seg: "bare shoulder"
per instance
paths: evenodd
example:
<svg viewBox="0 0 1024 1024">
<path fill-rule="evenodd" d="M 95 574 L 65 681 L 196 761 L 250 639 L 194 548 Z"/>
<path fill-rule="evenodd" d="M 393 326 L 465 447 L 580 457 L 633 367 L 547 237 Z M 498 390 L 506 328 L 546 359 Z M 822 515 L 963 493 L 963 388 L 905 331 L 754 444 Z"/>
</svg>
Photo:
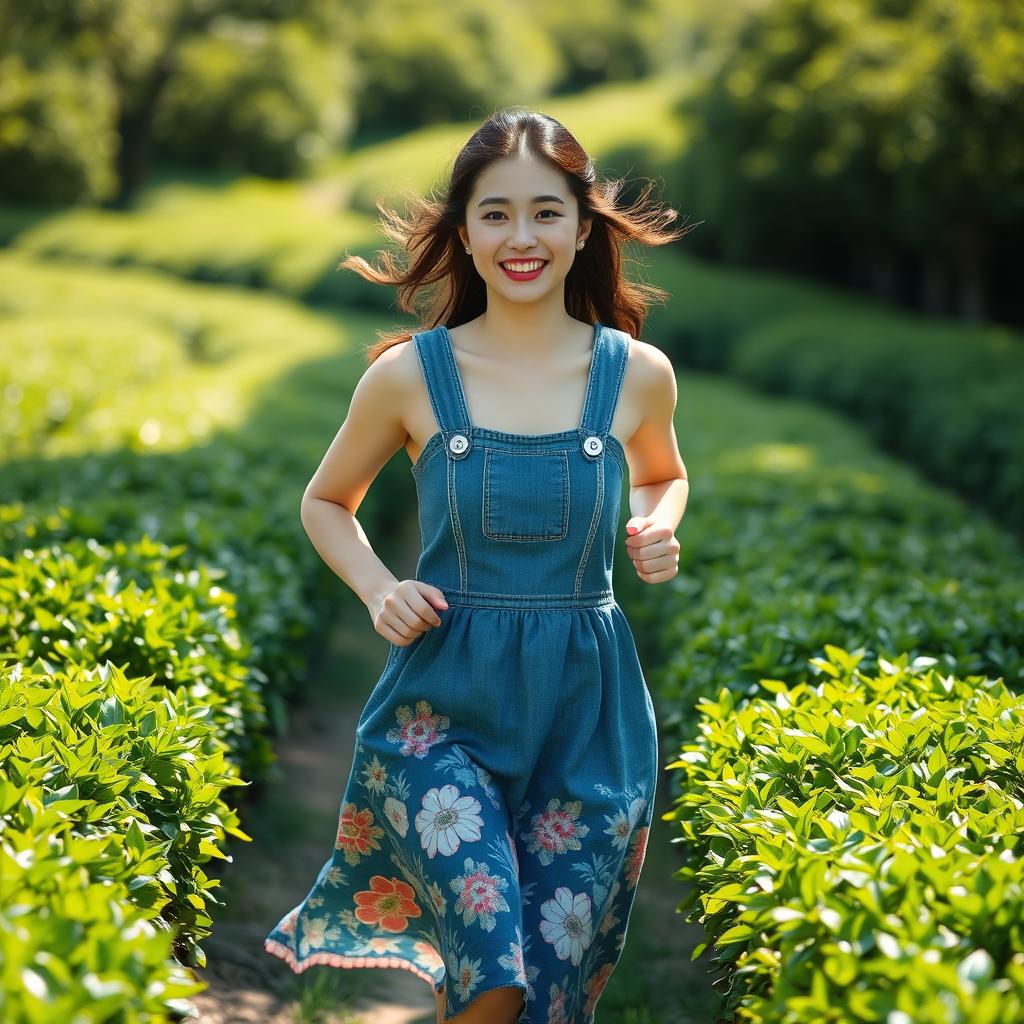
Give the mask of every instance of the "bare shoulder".
<svg viewBox="0 0 1024 1024">
<path fill-rule="evenodd" d="M 373 393 L 373 397 L 385 402 L 394 409 L 401 410 L 412 393 L 419 373 L 418 361 L 412 341 L 408 340 L 388 346 L 366 369 L 359 383 L 360 387 L 369 388 Z"/>
<path fill-rule="evenodd" d="M 676 377 L 674 366 L 666 353 L 650 343 L 630 338 L 630 348 L 629 363 L 633 380 L 633 385 L 641 396 L 654 399 L 659 395 L 674 394 Z"/>
<path fill-rule="evenodd" d="M 646 420 L 671 418 L 677 398 L 675 369 L 667 354 L 652 344 L 630 337 L 629 358 L 622 388 L 623 420 L 624 436 L 630 438 Z"/>
</svg>

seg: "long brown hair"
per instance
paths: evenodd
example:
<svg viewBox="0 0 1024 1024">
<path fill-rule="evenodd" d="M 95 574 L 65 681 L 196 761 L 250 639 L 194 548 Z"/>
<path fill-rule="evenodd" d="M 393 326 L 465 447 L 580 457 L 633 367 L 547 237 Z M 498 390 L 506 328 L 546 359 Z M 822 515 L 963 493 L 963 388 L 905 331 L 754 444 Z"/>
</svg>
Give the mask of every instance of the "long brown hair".
<svg viewBox="0 0 1024 1024">
<path fill-rule="evenodd" d="M 497 159 L 528 152 L 560 169 L 579 204 L 579 219 L 594 218 L 585 248 L 577 253 L 566 278 L 565 298 L 568 315 L 587 323 L 596 320 L 639 337 L 651 301 L 664 301 L 670 294 L 656 286 L 628 281 L 623 272 L 623 246 L 631 241 L 651 246 L 665 244 L 686 235 L 693 225 L 669 231 L 664 226 L 676 219 L 677 211 L 647 202 L 655 183 L 649 180 L 633 204 L 619 209 L 617 202 L 626 178 L 599 180 L 592 160 L 572 134 L 553 117 L 517 106 L 496 111 L 473 133 L 456 158 L 445 194 L 438 199 L 409 194 L 411 212 L 407 218 L 376 203 L 383 220 L 382 230 L 410 255 L 406 269 L 397 266 L 390 252 L 380 250 L 383 268 L 374 268 L 363 257 L 347 255 L 337 267 L 351 269 L 369 281 L 398 287 L 397 308 L 413 314 L 420 291 L 431 285 L 419 316 L 425 330 L 444 324 L 452 328 L 476 318 L 486 310 L 486 288 L 458 234 L 457 227 L 465 224 L 467 204 L 480 171 Z M 412 339 L 408 330 L 389 334 L 379 332 L 380 340 L 366 349 L 367 363 L 372 363 L 388 347 Z"/>
</svg>

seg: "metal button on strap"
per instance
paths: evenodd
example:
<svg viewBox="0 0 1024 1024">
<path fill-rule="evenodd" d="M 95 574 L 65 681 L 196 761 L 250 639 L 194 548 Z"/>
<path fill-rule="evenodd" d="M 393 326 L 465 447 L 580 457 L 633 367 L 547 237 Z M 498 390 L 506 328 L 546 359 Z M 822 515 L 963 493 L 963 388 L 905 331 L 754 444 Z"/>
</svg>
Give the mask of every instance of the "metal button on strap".
<svg viewBox="0 0 1024 1024">
<path fill-rule="evenodd" d="M 450 438 L 448 444 L 449 450 L 454 454 L 462 454 L 468 448 L 469 442 L 467 437 L 463 434 L 457 433 Z"/>
<path fill-rule="evenodd" d="M 591 435 L 585 439 L 583 447 L 585 452 L 590 455 L 599 455 L 603 449 L 603 442 L 597 435 Z"/>
</svg>

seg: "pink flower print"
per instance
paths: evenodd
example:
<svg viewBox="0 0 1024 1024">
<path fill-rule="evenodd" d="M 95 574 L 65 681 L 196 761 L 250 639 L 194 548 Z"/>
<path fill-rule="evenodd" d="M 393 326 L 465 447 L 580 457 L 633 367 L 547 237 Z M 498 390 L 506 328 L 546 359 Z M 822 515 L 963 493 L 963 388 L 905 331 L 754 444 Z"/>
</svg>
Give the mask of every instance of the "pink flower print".
<svg viewBox="0 0 1024 1024">
<path fill-rule="evenodd" d="M 405 756 L 414 755 L 421 759 L 425 757 L 430 747 L 446 738 L 446 734 L 442 731 L 450 727 L 450 719 L 446 716 L 432 713 L 431 705 L 425 700 L 421 700 L 416 703 L 416 714 L 406 705 L 399 706 L 395 712 L 401 727 L 389 729 L 387 739 L 391 742 L 401 744 L 400 752 Z"/>
<path fill-rule="evenodd" d="M 498 956 L 498 963 L 512 972 L 516 980 L 528 984 L 523 950 L 521 942 L 509 942 L 509 953 Z M 517 927 L 517 937 L 519 932 Z"/>
<path fill-rule="evenodd" d="M 415 825 L 420 835 L 422 847 L 431 859 L 440 851 L 445 856 L 450 856 L 457 852 L 462 841 L 478 841 L 481 837 L 482 819 L 477 812 L 481 809 L 480 802 L 470 795 L 462 796 L 454 785 L 447 784 L 439 788 L 432 788 L 422 797 L 422 809 L 416 814 Z"/>
<path fill-rule="evenodd" d="M 636 830 L 631 841 L 632 845 L 627 858 L 626 876 L 628 881 L 628 888 L 632 889 L 636 886 L 645 856 L 649 829 L 647 825 Z"/>
<path fill-rule="evenodd" d="M 590 944 L 592 936 L 591 903 L 589 895 L 585 892 L 574 894 L 564 885 L 556 889 L 554 897 L 541 904 L 542 921 L 539 928 L 545 940 L 554 946 L 556 955 L 560 959 L 570 958 L 574 966 L 578 966 L 585 950 Z"/>
<path fill-rule="evenodd" d="M 541 863 L 546 865 L 551 863 L 555 855 L 571 850 L 578 851 L 582 848 L 579 838 L 588 834 L 590 827 L 577 821 L 582 808 L 582 802 L 578 800 L 565 802 L 564 808 L 558 798 L 551 798 L 548 803 L 546 811 L 532 817 L 532 827 L 527 842 L 527 849 L 531 852 L 537 852 Z"/>
<path fill-rule="evenodd" d="M 509 911 L 509 905 L 500 893 L 508 888 L 508 881 L 500 876 L 491 874 L 485 862 L 474 863 L 471 857 L 467 857 L 464 862 L 465 874 L 453 878 L 449 883 L 452 890 L 459 894 L 453 910 L 457 913 L 462 913 L 464 923 L 468 925 L 479 919 L 481 927 L 488 932 L 493 931 L 495 924 L 494 911 Z"/>
<path fill-rule="evenodd" d="M 384 812 L 385 816 L 391 823 L 400 836 L 405 837 L 408 830 L 408 817 L 406 805 L 394 797 L 390 796 L 386 798 L 384 805 Z"/>
<path fill-rule="evenodd" d="M 614 963 L 606 963 L 586 981 L 584 987 L 588 994 L 583 1010 L 584 1014 L 592 1014 L 601 993 L 607 983 L 614 968 Z"/>
<path fill-rule="evenodd" d="M 551 984 L 549 991 L 549 1004 L 547 1024 L 567 1024 L 566 1005 L 567 993 L 565 987 L 568 980 L 567 975 L 559 985 Z"/>
<path fill-rule="evenodd" d="M 293 935 L 296 921 L 300 908 L 296 908 L 288 913 L 279 926 L 279 930 L 284 933 L 289 935 Z"/>
</svg>

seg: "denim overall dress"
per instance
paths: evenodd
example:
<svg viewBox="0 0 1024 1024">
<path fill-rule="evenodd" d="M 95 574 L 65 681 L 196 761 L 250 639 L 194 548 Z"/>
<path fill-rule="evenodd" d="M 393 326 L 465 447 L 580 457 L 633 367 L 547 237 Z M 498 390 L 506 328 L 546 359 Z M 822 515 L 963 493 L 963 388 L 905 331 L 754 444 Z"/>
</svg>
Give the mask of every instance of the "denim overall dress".
<svg viewBox="0 0 1024 1024">
<path fill-rule="evenodd" d="M 611 569 L 626 465 L 621 442 L 609 431 L 628 360 L 629 335 L 597 322 L 582 419 L 577 428 L 544 435 L 514 434 L 473 425 L 445 325 L 412 336 L 438 427 L 411 468 L 417 490 L 422 547 L 415 578 L 441 588 L 449 604 L 435 626 L 405 646 L 391 644 L 385 667 L 358 721 L 354 759 L 342 802 L 334 850 L 304 901 L 282 918 L 265 940 L 265 949 L 299 972 L 312 965 L 401 968 L 446 991 L 446 1020 L 461 1012 L 484 991 L 503 986 L 518 986 L 527 997 L 520 1021 L 535 1024 L 592 1024 L 596 1003 L 622 951 L 653 814 L 659 760 L 654 710 L 628 622 L 613 595 Z"/>
</svg>

